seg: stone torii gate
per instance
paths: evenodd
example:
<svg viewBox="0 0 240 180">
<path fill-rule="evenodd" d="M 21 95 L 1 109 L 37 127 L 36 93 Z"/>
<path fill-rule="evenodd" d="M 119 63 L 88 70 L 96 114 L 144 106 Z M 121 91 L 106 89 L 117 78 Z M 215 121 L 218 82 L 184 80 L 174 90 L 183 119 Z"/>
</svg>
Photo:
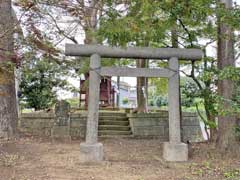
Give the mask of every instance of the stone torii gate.
<svg viewBox="0 0 240 180">
<path fill-rule="evenodd" d="M 169 103 L 169 142 L 164 142 L 163 153 L 164 159 L 168 161 L 188 161 L 188 145 L 181 142 L 180 125 L 179 78 L 179 59 L 184 60 L 190 60 L 192 61 L 202 59 L 202 51 L 198 49 L 161 48 L 148 48 L 132 47 L 126 48 L 110 47 L 99 45 L 82 45 L 66 44 L 65 54 L 71 56 L 81 56 L 90 57 L 90 67 L 89 90 L 89 100 L 86 135 L 86 142 L 80 144 L 81 160 L 83 162 L 97 162 L 103 160 L 103 145 L 98 142 L 99 98 L 99 87 L 101 76 L 149 77 L 163 77 L 169 79 L 168 83 L 169 89 L 168 95 Z M 156 69 L 142 68 L 114 67 L 101 67 L 101 57 L 106 58 L 123 58 L 146 59 L 169 59 L 169 67 L 167 68 Z"/>
</svg>

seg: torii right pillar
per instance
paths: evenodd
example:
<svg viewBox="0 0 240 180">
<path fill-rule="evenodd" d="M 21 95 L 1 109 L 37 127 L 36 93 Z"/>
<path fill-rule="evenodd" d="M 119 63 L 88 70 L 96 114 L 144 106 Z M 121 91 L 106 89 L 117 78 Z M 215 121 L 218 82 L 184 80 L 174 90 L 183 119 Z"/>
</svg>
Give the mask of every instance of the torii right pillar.
<svg viewBox="0 0 240 180">
<path fill-rule="evenodd" d="M 164 144 L 163 151 L 163 156 L 166 161 L 175 161 L 173 162 L 180 161 L 187 161 L 188 159 L 188 145 L 184 143 L 181 142 L 181 134 L 180 129 L 181 131 L 180 122 L 180 113 L 179 82 L 179 63 L 178 58 L 172 57 L 169 61 L 169 69 L 170 69 L 175 72 L 174 75 L 169 78 L 168 83 L 168 90 L 169 114 L 169 142 L 165 142 Z"/>
</svg>

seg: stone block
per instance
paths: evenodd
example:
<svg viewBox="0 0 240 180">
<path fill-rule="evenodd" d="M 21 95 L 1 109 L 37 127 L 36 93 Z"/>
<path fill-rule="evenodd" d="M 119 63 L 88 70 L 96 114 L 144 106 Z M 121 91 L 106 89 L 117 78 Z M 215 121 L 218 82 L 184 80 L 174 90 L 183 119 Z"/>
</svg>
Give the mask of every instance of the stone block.
<svg viewBox="0 0 240 180">
<path fill-rule="evenodd" d="M 136 136 L 164 136 L 164 126 L 148 126 L 144 127 L 140 126 L 141 127 L 134 127 L 132 130 L 133 135 Z"/>
<path fill-rule="evenodd" d="M 48 119 L 52 119 L 56 116 L 52 113 L 37 112 L 39 113 L 34 112 L 36 113 L 22 113 L 20 117 L 20 118 L 25 119 L 32 119 L 30 120 L 36 119 L 40 119 L 38 118 L 42 119 L 46 119 L 44 118 Z"/>
<path fill-rule="evenodd" d="M 158 117 L 152 118 L 154 117 L 150 118 L 152 117 L 148 118 L 146 117 L 144 118 L 129 118 L 130 122 L 131 125 L 134 126 L 144 126 L 142 127 L 149 126 L 156 126 L 167 125 L 168 123 L 168 119 L 166 118 Z"/>
<path fill-rule="evenodd" d="M 84 163 L 99 162 L 103 160 L 103 145 L 100 143 L 93 144 L 81 143 L 80 146 L 80 161 Z"/>
<path fill-rule="evenodd" d="M 183 116 L 182 121 L 182 125 L 185 126 L 199 126 L 200 124 L 199 120 L 197 116 L 193 117 L 188 117 L 184 116 L 186 117 Z"/>
<path fill-rule="evenodd" d="M 69 125 L 70 119 L 70 105 L 67 101 L 63 100 L 62 101 L 58 101 L 55 106 L 56 123 L 56 124 L 60 126 L 65 126 Z"/>
<path fill-rule="evenodd" d="M 131 114 L 127 114 L 127 117 L 132 118 L 153 118 L 166 117 L 164 118 L 168 117 L 168 112 L 166 111 L 162 112 L 156 113 L 145 113 Z"/>
<path fill-rule="evenodd" d="M 200 126 L 183 126 L 182 129 L 183 127 L 182 131 L 183 130 L 182 134 L 183 136 L 183 141 L 186 142 L 187 140 L 193 142 L 198 142 L 203 140 L 203 137 L 202 132 Z"/>
<path fill-rule="evenodd" d="M 86 130 L 86 126 L 79 126 L 81 127 L 76 128 L 78 127 L 71 127 L 70 132 L 71 137 L 77 138 L 81 137 L 79 138 L 84 138 L 85 136 Z"/>
<path fill-rule="evenodd" d="M 163 157 L 166 161 L 175 162 L 180 162 L 187 161 L 188 159 L 188 145 L 183 143 L 175 143 L 165 142 L 163 146 Z"/>
<path fill-rule="evenodd" d="M 69 126 L 53 126 L 53 128 L 51 130 L 51 137 L 54 139 L 62 139 L 71 140 L 70 131 Z"/>
<path fill-rule="evenodd" d="M 87 119 L 87 113 L 86 112 L 83 112 L 79 113 L 72 113 L 70 114 L 70 118 L 83 119 Z"/>
<path fill-rule="evenodd" d="M 71 127 L 75 127 L 86 126 L 86 120 L 82 119 L 74 119 L 76 118 L 72 119 L 71 119 L 70 123 L 71 121 L 70 125 Z"/>
<path fill-rule="evenodd" d="M 182 112 L 182 116 L 185 117 L 194 117 L 198 116 L 197 113 L 191 112 Z"/>
</svg>

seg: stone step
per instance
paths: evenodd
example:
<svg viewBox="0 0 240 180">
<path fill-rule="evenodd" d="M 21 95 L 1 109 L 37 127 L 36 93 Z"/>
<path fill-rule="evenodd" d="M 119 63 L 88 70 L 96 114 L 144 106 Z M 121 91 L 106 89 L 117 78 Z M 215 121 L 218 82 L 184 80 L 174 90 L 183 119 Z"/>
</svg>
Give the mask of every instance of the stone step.
<svg viewBox="0 0 240 180">
<path fill-rule="evenodd" d="M 115 125 L 124 126 L 128 126 L 129 124 L 129 122 L 127 121 L 122 121 L 118 120 L 120 121 L 105 120 L 100 120 L 99 123 L 99 125 Z"/>
<path fill-rule="evenodd" d="M 119 140 L 119 138 L 125 138 L 130 139 L 128 138 L 133 138 L 135 137 L 131 134 L 127 134 L 129 135 L 99 135 L 99 138 L 103 139 L 101 138 L 107 138 L 107 139 L 111 138 L 115 138 Z"/>
<path fill-rule="evenodd" d="M 126 117 L 110 116 L 99 116 L 99 121 L 104 120 L 118 121 L 128 121 L 128 118 Z"/>
<path fill-rule="evenodd" d="M 100 125 L 99 128 L 100 131 L 103 130 L 113 131 L 111 130 L 115 131 L 130 131 L 131 130 L 129 126 L 122 126 L 116 125 L 118 126 L 114 125 Z"/>
<path fill-rule="evenodd" d="M 120 135 L 131 135 L 132 134 L 131 131 L 112 131 L 106 130 L 102 130 L 98 132 L 99 136 L 114 136 L 117 135 L 115 136 Z"/>
<path fill-rule="evenodd" d="M 119 112 L 101 112 L 100 111 L 99 116 L 104 116 L 117 117 L 126 117 L 127 116 L 126 113 L 121 112 L 123 113 Z"/>
</svg>

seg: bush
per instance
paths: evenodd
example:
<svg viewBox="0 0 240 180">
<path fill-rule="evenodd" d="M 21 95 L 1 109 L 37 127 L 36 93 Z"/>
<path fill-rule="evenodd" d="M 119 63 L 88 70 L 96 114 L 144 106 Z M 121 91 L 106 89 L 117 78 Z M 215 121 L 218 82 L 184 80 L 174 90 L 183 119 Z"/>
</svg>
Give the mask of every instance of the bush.
<svg viewBox="0 0 240 180">
<path fill-rule="evenodd" d="M 168 102 L 166 97 L 158 96 L 157 95 L 155 102 L 155 104 L 157 107 L 166 106 L 168 105 Z"/>
<path fill-rule="evenodd" d="M 129 99 L 125 97 L 124 99 L 123 97 L 122 103 L 125 105 L 129 103 Z"/>
</svg>

